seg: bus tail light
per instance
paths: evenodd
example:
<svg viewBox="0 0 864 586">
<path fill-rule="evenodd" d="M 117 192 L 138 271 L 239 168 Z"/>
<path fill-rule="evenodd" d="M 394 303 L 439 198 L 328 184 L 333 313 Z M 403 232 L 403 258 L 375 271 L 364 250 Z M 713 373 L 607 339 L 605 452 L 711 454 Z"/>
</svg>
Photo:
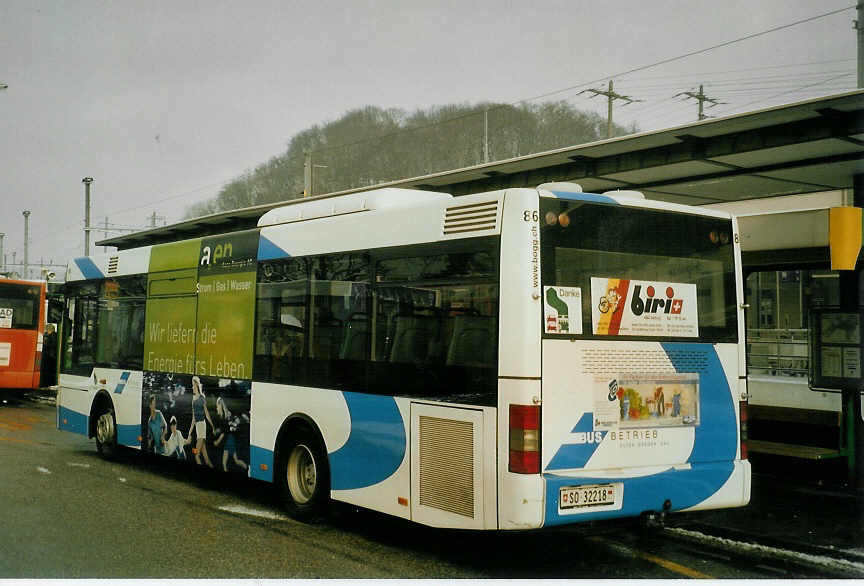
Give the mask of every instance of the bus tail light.
<svg viewBox="0 0 864 586">
<path fill-rule="evenodd" d="M 748 435 L 748 405 L 747 401 L 741 401 L 739 404 L 740 428 L 740 450 L 741 454 L 740 458 L 743 460 L 748 459 L 748 451 L 747 447 Z"/>
<path fill-rule="evenodd" d="M 509 408 L 509 471 L 524 474 L 540 474 L 540 405 L 517 405 L 511 404 Z"/>
</svg>

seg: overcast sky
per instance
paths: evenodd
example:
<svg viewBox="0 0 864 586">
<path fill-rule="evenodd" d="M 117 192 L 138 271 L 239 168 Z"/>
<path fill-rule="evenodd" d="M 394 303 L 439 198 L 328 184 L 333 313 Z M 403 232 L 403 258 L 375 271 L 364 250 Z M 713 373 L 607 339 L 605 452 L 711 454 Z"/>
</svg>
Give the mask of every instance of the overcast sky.
<svg viewBox="0 0 864 586">
<path fill-rule="evenodd" d="M 0 81 L 10 87 L 0 93 L 0 224 L 7 261 L 23 259 L 24 208 L 32 211 L 30 261 L 63 263 L 83 252 L 84 176 L 92 176 L 92 223 L 144 227 L 154 211 L 171 223 L 180 219 L 186 205 L 215 195 L 224 182 L 280 153 L 294 133 L 367 104 L 411 110 L 444 103 L 489 101 L 512 102 L 578 85 L 855 4 L 852 0 L 657 0 L 477 1 L 362 0 L 258 1 L 90 1 L 0 0 Z M 855 10 L 847 11 L 616 79 L 615 90 L 646 101 L 616 109 L 616 122 L 635 122 L 645 131 L 694 121 L 697 103 L 672 96 L 705 84 L 707 94 L 725 103 L 706 112 L 723 115 L 855 88 Z M 606 87 L 602 81 L 550 96 L 605 113 L 605 102 L 576 94 L 586 87 Z"/>
</svg>

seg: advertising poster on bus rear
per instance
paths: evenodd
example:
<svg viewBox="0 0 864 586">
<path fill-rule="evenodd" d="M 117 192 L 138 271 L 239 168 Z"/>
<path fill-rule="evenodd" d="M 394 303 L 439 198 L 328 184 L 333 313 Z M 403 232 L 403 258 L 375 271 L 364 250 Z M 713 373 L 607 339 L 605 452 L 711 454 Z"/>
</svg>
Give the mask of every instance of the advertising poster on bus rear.
<svg viewBox="0 0 864 586">
<path fill-rule="evenodd" d="M 637 280 L 618 278 L 603 278 L 591 277 L 592 330 L 595 335 L 667 337 L 699 337 L 696 284 Z"/>
</svg>

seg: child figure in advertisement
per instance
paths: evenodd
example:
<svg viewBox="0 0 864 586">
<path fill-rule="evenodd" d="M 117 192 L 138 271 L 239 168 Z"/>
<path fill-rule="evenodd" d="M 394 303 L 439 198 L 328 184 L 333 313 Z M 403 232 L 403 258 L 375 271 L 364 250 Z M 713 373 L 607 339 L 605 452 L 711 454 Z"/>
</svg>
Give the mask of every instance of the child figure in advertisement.
<svg viewBox="0 0 864 586">
<path fill-rule="evenodd" d="M 681 415 L 681 390 L 676 388 L 674 392 L 672 400 L 673 406 L 671 415 L 676 418 Z"/>
<path fill-rule="evenodd" d="M 167 425 L 164 417 L 161 411 L 156 409 L 156 394 L 150 396 L 149 403 L 150 414 L 148 420 L 148 446 L 157 454 L 162 454 L 164 450 L 165 434 L 167 429 Z"/>
<path fill-rule="evenodd" d="M 165 443 L 165 448 L 164 455 L 182 460 L 186 460 L 185 446 L 190 442 L 183 437 L 182 432 L 177 429 L 177 420 L 175 416 L 171 416 L 169 423 L 169 433 L 167 441 Z"/>
<path fill-rule="evenodd" d="M 206 431 L 207 421 L 213 428 L 214 426 L 206 404 L 206 398 L 203 392 L 201 382 L 199 376 L 192 376 L 192 383 L 193 393 L 192 406 L 193 418 L 188 435 L 191 441 L 193 428 L 196 434 L 195 457 L 195 462 L 201 466 L 201 458 L 203 455 L 204 463 L 211 468 L 215 468 L 210 460 L 206 447 Z"/>
</svg>

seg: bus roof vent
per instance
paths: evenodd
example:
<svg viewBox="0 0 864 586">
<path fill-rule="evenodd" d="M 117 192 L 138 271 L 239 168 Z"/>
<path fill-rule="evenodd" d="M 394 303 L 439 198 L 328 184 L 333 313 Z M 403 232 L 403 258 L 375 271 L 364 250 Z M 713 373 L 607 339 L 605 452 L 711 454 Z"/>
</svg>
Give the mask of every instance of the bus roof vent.
<svg viewBox="0 0 864 586">
<path fill-rule="evenodd" d="M 280 207 L 271 210 L 262 215 L 258 222 L 258 227 L 262 227 L 368 211 L 399 207 L 408 207 L 443 198 L 452 198 L 450 194 L 438 192 L 399 188 L 382 188 L 373 190 L 336 196 L 293 200 Z"/>
<path fill-rule="evenodd" d="M 582 193 L 583 189 L 581 185 L 573 182 L 549 182 L 538 185 L 537 189 L 553 192 Z"/>
<path fill-rule="evenodd" d="M 496 230 L 498 214 L 498 200 L 457 205 L 447 207 L 444 214 L 443 235 L 459 234 L 463 235 L 470 232 Z"/>
<path fill-rule="evenodd" d="M 616 198 L 636 199 L 640 199 L 644 200 L 645 198 L 644 194 L 641 192 L 633 190 L 613 190 L 602 193 L 604 195 Z"/>
<path fill-rule="evenodd" d="M 107 269 L 107 274 L 113 274 L 117 273 L 119 264 L 119 256 L 110 256 Z"/>
</svg>

